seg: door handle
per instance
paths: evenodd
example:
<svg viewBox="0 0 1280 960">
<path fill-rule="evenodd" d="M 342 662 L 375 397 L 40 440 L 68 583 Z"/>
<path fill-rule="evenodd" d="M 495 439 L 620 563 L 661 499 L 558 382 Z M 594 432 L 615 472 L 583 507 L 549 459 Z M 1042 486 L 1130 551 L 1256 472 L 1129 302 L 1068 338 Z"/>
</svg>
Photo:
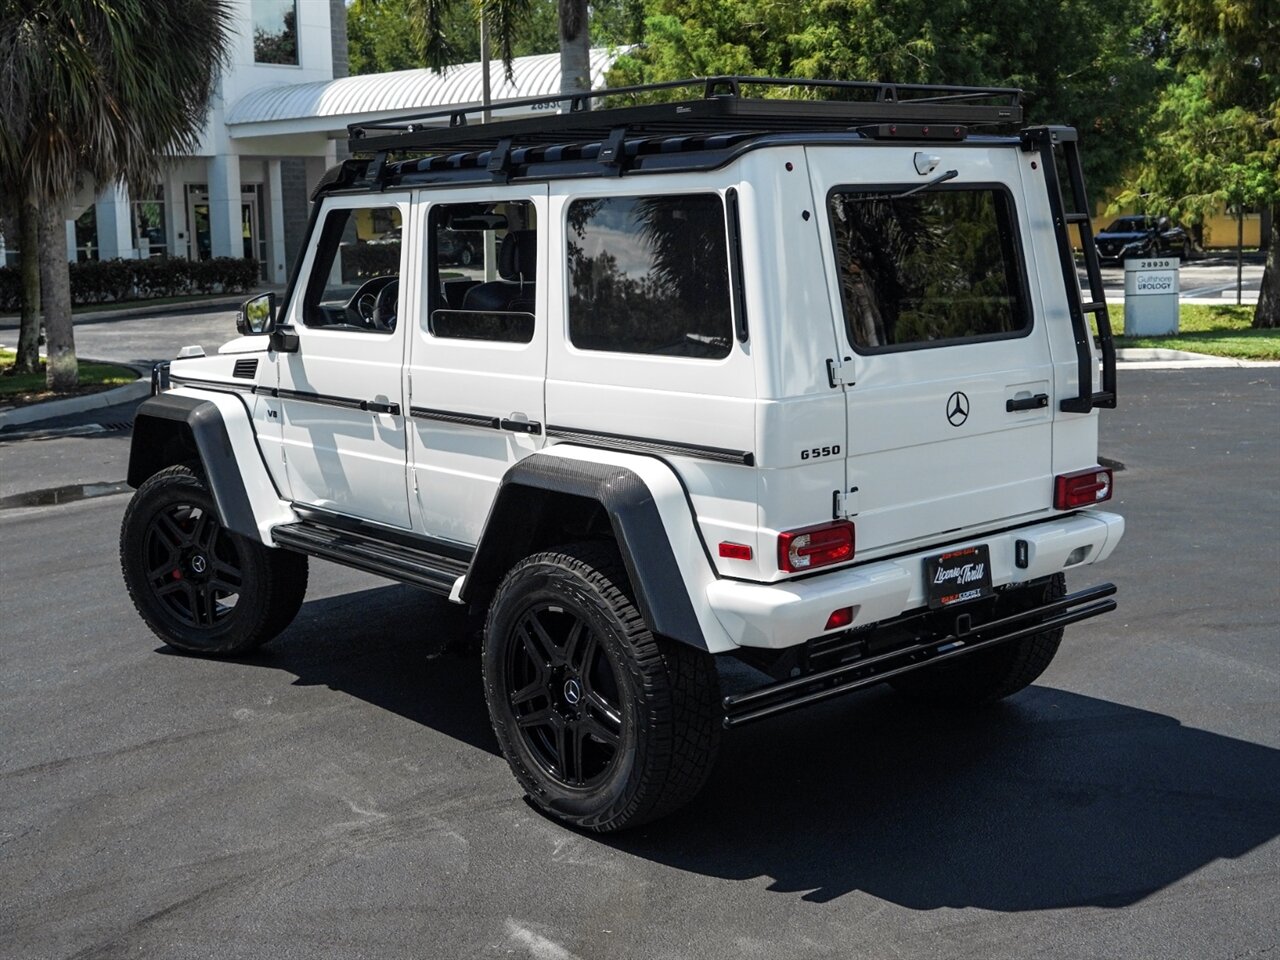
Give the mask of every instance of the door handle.
<svg viewBox="0 0 1280 960">
<path fill-rule="evenodd" d="M 505 431 L 538 435 L 542 434 L 542 427 L 541 423 L 536 421 L 520 420 L 504 418 L 500 422 L 500 428 Z"/>
<path fill-rule="evenodd" d="M 400 408 L 399 404 L 387 402 L 375 401 L 362 401 L 360 405 L 361 409 L 370 412 L 381 414 L 389 414 L 395 416 L 400 415 Z"/>
<path fill-rule="evenodd" d="M 1049 403 L 1049 398 L 1047 394 L 1040 393 L 1033 396 L 1015 399 L 1010 399 L 1006 401 L 1006 412 L 1013 412 L 1040 409 L 1047 407 Z"/>
</svg>

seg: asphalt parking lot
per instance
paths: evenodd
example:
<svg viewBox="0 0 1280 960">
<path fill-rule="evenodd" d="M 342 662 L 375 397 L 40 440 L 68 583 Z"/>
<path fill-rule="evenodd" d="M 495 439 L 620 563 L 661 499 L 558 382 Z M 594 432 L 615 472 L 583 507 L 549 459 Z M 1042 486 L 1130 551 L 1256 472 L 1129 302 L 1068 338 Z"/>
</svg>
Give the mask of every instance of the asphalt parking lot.
<svg viewBox="0 0 1280 960">
<path fill-rule="evenodd" d="M 475 658 L 440 651 L 464 627 L 455 607 L 404 587 L 314 561 L 308 602 L 291 629 L 256 656 L 233 662 L 181 657 L 159 644 L 132 611 L 117 572 L 116 539 L 124 494 L 29 507 L 21 493 L 124 477 L 128 432 L 1 444 L 0 547 L 0 956 L 16 958 L 602 958 L 1236 958 L 1274 956 L 1280 939 L 1280 490 L 1280 370 L 1121 371 L 1121 409 L 1102 413 L 1102 454 L 1126 465 L 1117 476 L 1118 508 L 1128 518 L 1127 538 L 1107 564 L 1070 581 L 1075 587 L 1110 578 L 1120 587 L 1118 612 L 1072 627 L 1057 660 L 1035 686 L 995 709 L 968 715 L 926 712 L 880 690 L 728 734 L 717 771 L 700 800 L 668 820 L 613 838 L 578 834 L 542 818 L 524 803 L 489 730 Z"/>
</svg>

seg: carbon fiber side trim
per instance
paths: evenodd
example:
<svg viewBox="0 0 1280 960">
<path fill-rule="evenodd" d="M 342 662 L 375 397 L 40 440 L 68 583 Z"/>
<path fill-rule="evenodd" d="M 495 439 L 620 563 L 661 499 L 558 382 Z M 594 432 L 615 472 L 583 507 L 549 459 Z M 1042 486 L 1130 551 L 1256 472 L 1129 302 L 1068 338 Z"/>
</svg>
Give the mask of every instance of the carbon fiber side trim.
<svg viewBox="0 0 1280 960">
<path fill-rule="evenodd" d="M 607 515 L 634 592 L 634 598 L 652 632 L 703 649 L 708 648 L 652 493 L 637 474 L 624 467 L 535 455 L 515 463 L 503 478 L 463 587 L 462 600 L 484 606 L 506 571 L 522 558 L 563 541 L 545 536 L 541 521 L 556 514 L 554 498 L 567 496 L 598 502 Z"/>
<path fill-rule="evenodd" d="M 219 407 L 209 400 L 164 393 L 146 400 L 138 409 L 135 419 L 127 480 L 136 489 L 152 474 L 176 461 L 171 459 L 165 462 L 165 455 L 174 440 L 192 448 L 200 460 L 222 525 L 232 531 L 256 540 L 259 535 L 251 504 L 243 482 L 230 439 Z"/>
<path fill-rule="evenodd" d="M 621 435 L 554 425 L 548 425 L 547 437 L 574 443 L 629 452 L 689 457 L 726 463 L 753 466 L 755 462 L 752 452 L 687 443 Z"/>
</svg>

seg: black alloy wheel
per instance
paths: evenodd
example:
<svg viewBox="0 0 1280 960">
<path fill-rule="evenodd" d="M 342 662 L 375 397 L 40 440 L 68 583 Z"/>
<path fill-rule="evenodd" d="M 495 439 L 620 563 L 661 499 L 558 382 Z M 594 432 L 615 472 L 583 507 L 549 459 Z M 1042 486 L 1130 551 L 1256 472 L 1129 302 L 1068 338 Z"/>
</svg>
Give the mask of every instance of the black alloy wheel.
<svg viewBox="0 0 1280 960">
<path fill-rule="evenodd" d="M 504 683 L 520 738 L 545 775 L 573 790 L 591 789 L 607 778 L 617 760 L 622 736 L 621 693 L 616 670 L 589 624 L 571 609 L 557 603 L 542 601 L 528 607 L 514 626 L 519 643 L 509 644 Z"/>
<path fill-rule="evenodd" d="M 145 480 L 127 506 L 121 528 L 120 559 L 125 582 L 136 609 L 153 632 L 172 647 L 196 653 L 225 655 L 246 652 L 275 637 L 289 625 L 303 603 L 307 582 L 307 557 L 270 547 L 226 529 L 220 521 L 212 497 L 203 480 L 191 466 L 179 465 L 166 468 Z"/>
<path fill-rule="evenodd" d="M 599 832 L 615 831 L 661 817 L 690 800 L 706 781 L 718 748 L 721 716 L 718 677 L 712 656 L 704 651 L 653 634 L 632 597 L 631 586 L 615 545 L 606 541 L 567 545 L 528 557 L 507 572 L 488 607 L 482 663 L 485 691 L 492 725 L 505 758 L 532 803 L 547 814 L 576 826 Z"/>
<path fill-rule="evenodd" d="M 154 513 L 144 535 L 148 585 L 165 612 L 181 625 L 196 627 L 210 627 L 233 611 L 239 599 L 243 581 L 240 557 L 234 543 L 211 512 L 199 505 L 178 503 Z"/>
</svg>

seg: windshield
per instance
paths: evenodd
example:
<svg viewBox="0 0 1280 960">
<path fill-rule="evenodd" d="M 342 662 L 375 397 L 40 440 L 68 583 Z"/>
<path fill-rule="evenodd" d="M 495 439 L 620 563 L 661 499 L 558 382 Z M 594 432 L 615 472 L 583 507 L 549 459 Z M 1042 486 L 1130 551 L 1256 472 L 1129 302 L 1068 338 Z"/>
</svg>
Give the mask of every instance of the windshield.
<svg viewBox="0 0 1280 960">
<path fill-rule="evenodd" d="M 1126 233 L 1143 232 L 1149 228 L 1149 222 L 1146 218 L 1138 216 L 1120 218 L 1110 224 L 1104 232 L 1115 233 Z"/>
</svg>

